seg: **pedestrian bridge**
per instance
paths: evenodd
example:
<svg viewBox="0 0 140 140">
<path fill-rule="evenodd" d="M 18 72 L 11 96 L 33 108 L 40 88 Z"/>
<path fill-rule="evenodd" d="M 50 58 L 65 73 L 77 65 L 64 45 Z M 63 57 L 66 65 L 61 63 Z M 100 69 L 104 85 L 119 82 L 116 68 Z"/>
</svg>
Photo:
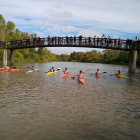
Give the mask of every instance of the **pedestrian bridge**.
<svg viewBox="0 0 140 140">
<path fill-rule="evenodd" d="M 45 38 L 35 38 L 19 40 L 14 40 L 6 42 L 1 42 L 0 45 L 0 49 L 4 49 L 4 48 L 12 50 L 19 49 L 43 47 L 76 47 L 93 48 L 110 49 L 119 50 L 128 51 L 135 50 L 140 51 L 140 41 L 135 41 L 135 42 L 131 40 L 122 40 L 116 39 L 104 38 L 82 37 L 80 40 L 77 36 L 74 40 L 74 37 L 70 38 L 72 37 L 67 38 L 67 37 L 59 37 L 54 38 L 49 37 Z"/>
<path fill-rule="evenodd" d="M 0 42 L 0 49 L 3 49 L 3 65 L 7 65 L 7 49 L 9 49 L 11 54 L 10 65 L 14 65 L 14 50 L 19 49 L 33 48 L 46 47 L 76 47 L 91 48 L 106 49 L 110 49 L 126 51 L 130 51 L 130 59 L 129 70 L 130 72 L 134 72 L 136 67 L 137 51 L 140 51 L 140 41 L 125 40 L 119 39 L 104 38 L 88 37 L 83 37 L 79 36 L 81 37 L 55 37 L 37 38 L 29 38 L 21 40 L 14 40 L 6 42 Z"/>
</svg>

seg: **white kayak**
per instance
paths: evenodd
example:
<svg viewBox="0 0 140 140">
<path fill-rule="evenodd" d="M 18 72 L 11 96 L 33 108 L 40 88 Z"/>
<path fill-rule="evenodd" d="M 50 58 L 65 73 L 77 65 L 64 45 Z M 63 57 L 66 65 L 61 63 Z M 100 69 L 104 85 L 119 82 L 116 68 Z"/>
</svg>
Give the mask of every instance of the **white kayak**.
<svg viewBox="0 0 140 140">
<path fill-rule="evenodd" d="M 27 73 L 34 72 L 38 70 L 39 69 L 34 69 L 36 70 L 32 70 L 25 72 Z"/>
</svg>

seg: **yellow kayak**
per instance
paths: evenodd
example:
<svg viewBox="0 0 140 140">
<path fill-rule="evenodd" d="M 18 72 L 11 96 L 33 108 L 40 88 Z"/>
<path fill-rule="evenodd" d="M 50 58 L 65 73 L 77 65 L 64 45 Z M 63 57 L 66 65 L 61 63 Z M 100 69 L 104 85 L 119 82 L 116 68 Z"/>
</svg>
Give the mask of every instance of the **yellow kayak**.
<svg viewBox="0 0 140 140">
<path fill-rule="evenodd" d="M 117 75 L 113 73 L 111 73 L 112 75 L 123 78 L 128 78 L 126 77 L 121 75 Z"/>
<path fill-rule="evenodd" d="M 59 71 L 55 71 L 53 72 L 49 72 L 44 75 L 50 75 L 55 73 Z"/>
</svg>

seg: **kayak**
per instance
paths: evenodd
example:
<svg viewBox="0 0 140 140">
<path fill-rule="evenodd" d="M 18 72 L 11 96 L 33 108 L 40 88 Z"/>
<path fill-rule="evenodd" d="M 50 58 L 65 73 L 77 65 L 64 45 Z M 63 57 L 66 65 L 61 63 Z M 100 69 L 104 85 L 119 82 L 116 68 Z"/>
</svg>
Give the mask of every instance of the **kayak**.
<svg viewBox="0 0 140 140">
<path fill-rule="evenodd" d="M 50 75 L 55 73 L 59 71 L 55 71 L 53 72 L 49 72 L 44 75 Z"/>
<path fill-rule="evenodd" d="M 96 74 L 96 78 L 97 76 L 99 79 L 100 75 L 101 74 Z"/>
<path fill-rule="evenodd" d="M 67 77 L 70 73 L 69 71 L 68 73 L 64 73 L 61 77 L 62 78 Z"/>
<path fill-rule="evenodd" d="M 126 77 L 121 75 L 117 75 L 113 73 L 111 73 L 112 75 L 123 78 L 128 78 Z"/>
<path fill-rule="evenodd" d="M 84 78 L 78 78 L 79 82 L 82 82 L 80 83 L 85 84 Z"/>
<path fill-rule="evenodd" d="M 26 73 L 34 72 L 38 70 L 39 69 L 35 69 L 35 71 L 33 70 L 27 71 Z"/>
<path fill-rule="evenodd" d="M 0 70 L 3 70 L 5 68 L 0 68 Z"/>
<path fill-rule="evenodd" d="M 0 71 L 0 73 L 6 72 L 19 71 L 19 69 L 9 69 L 11 70 L 6 70 Z"/>
</svg>

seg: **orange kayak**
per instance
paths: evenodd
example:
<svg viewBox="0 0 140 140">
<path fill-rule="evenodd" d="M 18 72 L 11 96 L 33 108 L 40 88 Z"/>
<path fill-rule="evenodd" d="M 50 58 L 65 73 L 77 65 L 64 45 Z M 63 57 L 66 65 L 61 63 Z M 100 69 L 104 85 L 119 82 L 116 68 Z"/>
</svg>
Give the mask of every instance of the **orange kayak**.
<svg viewBox="0 0 140 140">
<path fill-rule="evenodd" d="M 0 68 L 0 70 L 3 70 L 5 68 Z"/>
<path fill-rule="evenodd" d="M 79 82 L 82 82 L 80 83 L 85 84 L 84 78 L 78 78 Z"/>
<path fill-rule="evenodd" d="M 9 69 L 11 70 L 6 70 L 0 71 L 0 73 L 6 72 L 19 71 L 19 69 Z"/>
<path fill-rule="evenodd" d="M 69 71 L 68 73 L 65 73 L 60 77 L 63 78 L 69 75 L 70 73 Z"/>
<path fill-rule="evenodd" d="M 96 74 L 96 75 L 99 79 L 100 75 L 100 74 Z"/>
</svg>

